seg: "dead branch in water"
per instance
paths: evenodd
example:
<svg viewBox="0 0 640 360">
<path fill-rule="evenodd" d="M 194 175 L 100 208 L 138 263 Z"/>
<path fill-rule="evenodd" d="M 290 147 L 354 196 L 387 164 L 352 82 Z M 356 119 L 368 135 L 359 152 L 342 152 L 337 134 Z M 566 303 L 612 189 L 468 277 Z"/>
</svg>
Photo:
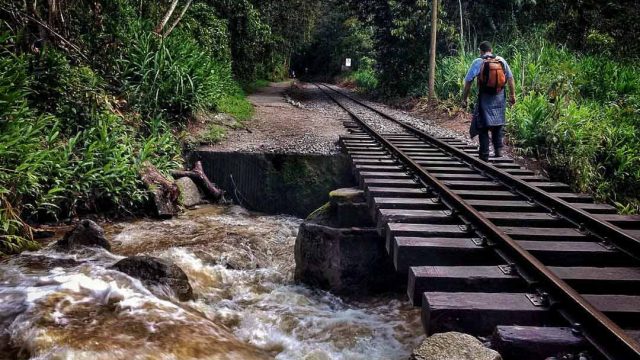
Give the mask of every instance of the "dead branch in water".
<svg viewBox="0 0 640 360">
<path fill-rule="evenodd" d="M 206 195 L 216 201 L 222 198 L 224 192 L 218 188 L 215 184 L 210 181 L 204 172 L 203 167 L 201 161 L 197 161 L 191 171 L 172 171 L 172 175 L 174 178 L 187 177 L 191 178 L 193 180 L 205 191 Z"/>
</svg>

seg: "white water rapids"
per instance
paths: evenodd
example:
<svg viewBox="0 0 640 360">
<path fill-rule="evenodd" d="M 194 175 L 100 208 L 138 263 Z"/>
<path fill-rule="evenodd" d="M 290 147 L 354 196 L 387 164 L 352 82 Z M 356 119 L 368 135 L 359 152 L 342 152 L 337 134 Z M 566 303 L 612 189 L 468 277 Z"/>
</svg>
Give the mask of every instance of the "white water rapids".
<svg viewBox="0 0 640 360">
<path fill-rule="evenodd" d="M 102 250 L 88 249 L 68 254 L 54 251 L 51 247 L 0 261 L 0 353 L 7 358 L 60 359 L 248 359 L 407 359 L 411 350 L 422 338 L 418 311 L 410 306 L 403 296 L 380 296 L 358 301 L 341 299 L 329 293 L 293 284 L 293 248 L 300 220 L 290 217 L 253 214 L 238 207 L 207 206 L 166 221 L 146 220 L 105 226 L 107 237 L 112 243 L 113 253 Z M 163 293 L 162 289 L 147 289 L 139 281 L 108 267 L 127 255 L 146 254 L 172 260 L 186 272 L 197 300 L 182 303 Z"/>
</svg>

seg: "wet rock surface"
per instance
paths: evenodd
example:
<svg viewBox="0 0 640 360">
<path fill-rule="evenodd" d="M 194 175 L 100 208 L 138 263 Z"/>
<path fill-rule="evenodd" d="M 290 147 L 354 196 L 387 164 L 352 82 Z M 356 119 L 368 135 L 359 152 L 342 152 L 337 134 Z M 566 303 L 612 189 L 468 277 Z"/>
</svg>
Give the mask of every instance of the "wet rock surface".
<svg viewBox="0 0 640 360">
<path fill-rule="evenodd" d="M 420 346 L 416 348 L 410 358 L 410 360 L 500 360 L 502 359 L 499 353 L 484 346 L 479 340 L 472 336 L 465 334 L 453 332 L 435 334 L 424 340 Z"/>
<path fill-rule="evenodd" d="M 186 301 L 194 299 L 193 290 L 185 273 L 182 269 L 173 263 L 164 259 L 148 256 L 132 256 L 119 261 L 111 267 L 126 274 L 142 281 L 146 286 L 154 288 L 166 288 L 173 292 L 180 301 Z"/>
<path fill-rule="evenodd" d="M 192 207 L 204 203 L 204 197 L 198 187 L 193 180 L 187 177 L 183 177 L 176 180 L 177 185 L 180 190 L 180 200 L 183 206 L 188 207 Z"/>
<path fill-rule="evenodd" d="M 0 359 L 11 359 L 18 358 L 17 355 L 19 349 L 16 349 L 11 342 L 11 335 L 4 329 L 7 329 L 15 319 L 19 315 L 26 310 L 27 306 L 25 303 L 26 297 L 25 295 L 18 292 L 9 292 L 2 294 L 0 292 Z"/>
<path fill-rule="evenodd" d="M 79 222 L 74 229 L 66 233 L 64 237 L 56 244 L 59 249 L 66 250 L 70 250 L 85 246 L 86 247 L 100 247 L 111 251 L 111 245 L 105 237 L 104 231 L 98 224 L 91 220 L 85 219 Z"/>
</svg>

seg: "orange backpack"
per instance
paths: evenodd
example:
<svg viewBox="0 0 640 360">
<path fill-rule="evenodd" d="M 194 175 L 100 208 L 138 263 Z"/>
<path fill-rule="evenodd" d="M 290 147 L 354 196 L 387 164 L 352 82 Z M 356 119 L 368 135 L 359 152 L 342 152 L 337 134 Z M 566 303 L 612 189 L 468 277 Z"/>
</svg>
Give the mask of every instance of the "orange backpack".
<svg viewBox="0 0 640 360">
<path fill-rule="evenodd" d="M 478 78 L 480 90 L 482 93 L 495 95 L 500 93 L 504 89 L 506 82 L 506 71 L 503 63 L 494 56 L 487 57 L 483 57 L 483 62 L 480 73 Z"/>
</svg>

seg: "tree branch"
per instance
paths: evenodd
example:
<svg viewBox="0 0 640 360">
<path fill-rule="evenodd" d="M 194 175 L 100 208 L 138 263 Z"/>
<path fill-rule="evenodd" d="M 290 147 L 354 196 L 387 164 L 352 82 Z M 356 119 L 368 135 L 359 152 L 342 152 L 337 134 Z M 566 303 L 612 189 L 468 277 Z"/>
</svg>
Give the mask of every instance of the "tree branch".
<svg viewBox="0 0 640 360">
<path fill-rule="evenodd" d="M 192 0 L 188 0 L 186 4 L 178 17 L 171 25 L 168 30 L 164 33 L 163 37 L 167 37 L 173 30 L 178 24 L 180 22 L 187 11 L 192 2 Z"/>
<path fill-rule="evenodd" d="M 210 181 L 204 172 L 201 161 L 197 161 L 194 167 L 191 171 L 172 171 L 171 174 L 174 178 L 188 177 L 197 182 L 206 193 L 210 197 L 217 201 L 223 196 L 223 191 Z"/>
<path fill-rule="evenodd" d="M 161 35 L 162 31 L 166 24 L 169 20 L 178 4 L 178 0 L 173 0 L 169 8 L 161 20 L 156 27 L 154 31 L 156 33 Z"/>
<path fill-rule="evenodd" d="M 74 50 L 84 59 L 88 61 L 89 59 L 84 55 L 79 47 L 72 43 L 68 40 L 58 33 L 48 25 L 35 17 L 28 14 L 23 13 L 25 17 L 34 22 L 47 31 L 66 44 Z"/>
</svg>

